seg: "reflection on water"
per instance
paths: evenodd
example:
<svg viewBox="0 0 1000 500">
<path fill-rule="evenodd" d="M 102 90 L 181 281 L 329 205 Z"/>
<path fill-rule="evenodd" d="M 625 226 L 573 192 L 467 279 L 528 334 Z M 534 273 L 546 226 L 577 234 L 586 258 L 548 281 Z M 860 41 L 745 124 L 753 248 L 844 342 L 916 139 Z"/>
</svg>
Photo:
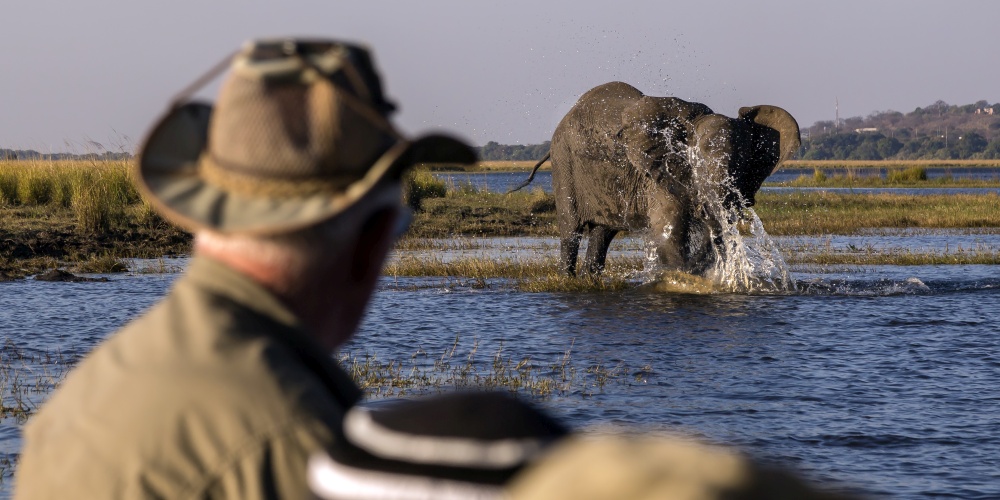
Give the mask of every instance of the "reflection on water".
<svg viewBox="0 0 1000 500">
<path fill-rule="evenodd" d="M 501 346 L 512 358 L 530 357 L 538 367 L 561 361 L 567 350 L 582 368 L 594 363 L 629 366 L 629 376 L 601 390 L 557 395 L 541 403 L 573 426 L 618 424 L 678 432 L 740 447 L 768 460 L 797 468 L 820 480 L 853 484 L 872 495 L 905 497 L 951 495 L 966 498 L 996 498 L 1000 493 L 997 477 L 1000 435 L 1000 274 L 994 266 L 874 266 L 858 270 L 815 270 L 791 272 L 797 291 L 765 294 L 663 294 L 640 289 L 610 293 L 520 293 L 503 286 L 479 288 L 440 278 L 384 279 L 357 338 L 344 350 L 375 354 L 381 359 L 408 360 L 420 349 L 432 356 L 451 350 L 457 336 L 460 352 L 478 351 L 483 364 Z M 49 283 L 27 280 L 0 284 L 0 334 L 24 348 L 80 356 L 167 291 L 175 274 L 112 275 L 109 283 Z M 20 447 L 16 424 L 7 420 L 0 425 L 0 452 L 11 455 Z M 620 252 L 641 252 L 641 244 L 625 239 L 617 247 Z M 551 241 L 530 240 L 542 246 Z"/>
</svg>

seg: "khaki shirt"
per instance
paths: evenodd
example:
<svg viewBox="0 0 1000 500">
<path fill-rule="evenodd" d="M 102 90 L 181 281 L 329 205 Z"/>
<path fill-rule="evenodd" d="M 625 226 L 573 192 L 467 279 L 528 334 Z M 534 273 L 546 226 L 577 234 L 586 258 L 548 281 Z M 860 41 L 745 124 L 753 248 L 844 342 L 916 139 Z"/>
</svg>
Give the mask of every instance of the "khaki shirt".
<svg viewBox="0 0 1000 500">
<path fill-rule="evenodd" d="M 788 472 L 766 467 L 730 450 L 656 434 L 627 436 L 613 435 L 579 436 L 562 441 L 551 449 L 543 459 L 517 476 L 509 486 L 507 500 L 718 500 L 791 499 L 826 500 L 847 499 L 851 497 L 817 489 Z"/>
<path fill-rule="evenodd" d="M 16 471 L 15 494 L 16 498 L 306 498 L 306 463 L 310 453 L 330 446 L 346 408 L 355 403 L 360 392 L 323 349 L 308 336 L 292 312 L 258 284 L 222 264 L 197 256 L 164 300 L 109 339 L 84 359 L 26 426 L 23 451 Z"/>
</svg>

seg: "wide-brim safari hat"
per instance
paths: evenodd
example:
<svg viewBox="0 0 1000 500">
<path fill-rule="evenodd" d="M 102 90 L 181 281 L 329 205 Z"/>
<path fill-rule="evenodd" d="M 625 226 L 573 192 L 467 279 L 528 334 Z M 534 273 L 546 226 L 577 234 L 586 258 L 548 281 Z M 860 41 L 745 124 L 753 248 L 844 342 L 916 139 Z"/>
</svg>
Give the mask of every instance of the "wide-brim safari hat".
<svg viewBox="0 0 1000 500">
<path fill-rule="evenodd" d="M 467 144 L 450 136 L 435 134 L 409 139 L 397 132 L 388 117 L 395 108 L 383 95 L 380 80 L 367 50 L 359 45 L 329 40 L 275 39 L 250 42 L 181 93 L 143 141 L 136 164 L 137 184 L 145 196 L 165 218 L 189 230 L 208 229 L 228 233 L 277 234 L 305 228 L 335 217 L 384 182 L 398 180 L 407 168 L 418 163 L 475 163 L 476 155 Z M 214 106 L 188 100 L 195 91 L 227 68 L 229 72 Z"/>
</svg>

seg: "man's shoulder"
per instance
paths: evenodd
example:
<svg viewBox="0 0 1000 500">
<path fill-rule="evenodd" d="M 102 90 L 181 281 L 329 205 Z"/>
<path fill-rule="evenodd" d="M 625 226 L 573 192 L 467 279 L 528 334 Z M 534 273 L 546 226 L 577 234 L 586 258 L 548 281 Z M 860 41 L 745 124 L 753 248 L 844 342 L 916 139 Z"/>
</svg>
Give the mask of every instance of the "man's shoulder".
<svg viewBox="0 0 1000 500">
<path fill-rule="evenodd" d="M 345 409 L 323 381 L 323 376 L 300 361 L 295 349 L 260 331 L 281 326 L 212 294 L 177 287 L 160 303 L 97 347 L 69 376 L 26 429 L 25 454 L 27 473 L 41 461 L 63 470 L 77 470 L 84 474 L 113 476 L 114 469 L 130 470 L 137 474 L 164 474 L 177 484 L 200 481 L 244 460 L 260 461 L 266 448 L 278 448 L 300 455 L 329 444 Z M 67 453 L 68 443 L 81 453 Z"/>
<path fill-rule="evenodd" d="M 253 427 L 257 433 L 264 427 L 273 427 L 304 418 L 336 418 L 342 412 L 319 373 L 302 362 L 295 349 L 278 340 L 284 327 L 227 300 L 201 291 L 177 287 L 161 302 L 122 329 L 93 351 L 70 375 L 50 403 L 89 407 L 94 415 L 128 413 L 146 428 L 159 420 L 183 419 L 226 420 L 228 415 L 241 415 L 236 422 L 226 423 L 231 428 Z"/>
</svg>

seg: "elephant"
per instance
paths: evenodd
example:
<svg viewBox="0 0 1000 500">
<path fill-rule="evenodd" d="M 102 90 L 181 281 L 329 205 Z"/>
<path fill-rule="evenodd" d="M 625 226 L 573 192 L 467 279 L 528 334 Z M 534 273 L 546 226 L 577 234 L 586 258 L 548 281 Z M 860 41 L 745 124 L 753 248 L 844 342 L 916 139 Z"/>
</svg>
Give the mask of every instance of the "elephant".
<svg viewBox="0 0 1000 500">
<path fill-rule="evenodd" d="M 556 204 L 562 271 L 571 276 L 576 275 L 577 255 L 584 230 L 590 232 L 583 272 L 596 277 L 603 271 L 609 245 L 618 232 L 652 229 L 655 258 L 664 269 L 703 275 L 725 253 L 722 237 L 723 223 L 731 223 L 755 203 L 755 195 L 766 178 L 801 147 L 798 122 L 786 111 L 775 106 L 762 105 L 741 108 L 736 119 L 714 113 L 708 106 L 672 97 L 647 96 L 633 86 L 622 82 L 609 82 L 585 92 L 554 130 L 549 154 L 538 163 L 522 187 L 529 183 L 540 165 L 547 159 L 552 159 L 552 184 Z"/>
</svg>

